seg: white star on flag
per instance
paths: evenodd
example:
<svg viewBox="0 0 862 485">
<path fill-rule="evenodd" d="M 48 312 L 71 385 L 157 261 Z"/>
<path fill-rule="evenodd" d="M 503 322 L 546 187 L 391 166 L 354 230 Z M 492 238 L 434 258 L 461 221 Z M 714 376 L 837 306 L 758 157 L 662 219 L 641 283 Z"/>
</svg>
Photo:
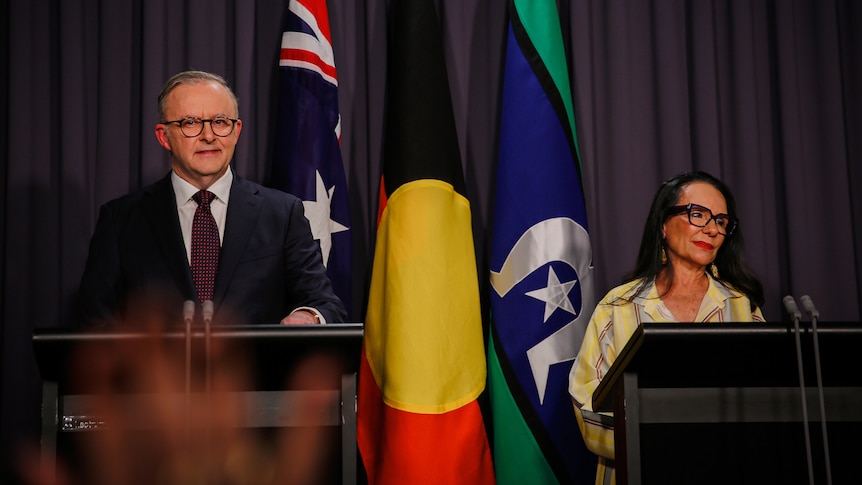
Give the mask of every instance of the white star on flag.
<svg viewBox="0 0 862 485">
<path fill-rule="evenodd" d="M 335 190 L 334 184 L 328 192 L 319 171 L 315 171 L 316 181 L 316 201 L 303 201 L 306 217 L 309 221 L 314 239 L 319 240 L 325 267 L 328 263 L 332 245 L 332 234 L 348 230 L 349 228 L 331 219 L 331 211 L 330 213 L 331 200 Z"/>
<path fill-rule="evenodd" d="M 546 303 L 543 322 L 546 322 L 556 309 L 560 308 L 576 316 L 575 310 L 568 296 L 568 294 L 577 282 L 576 280 L 571 281 L 561 284 L 552 267 L 549 266 L 548 282 L 546 287 L 531 291 L 526 293 L 526 295 Z"/>
</svg>

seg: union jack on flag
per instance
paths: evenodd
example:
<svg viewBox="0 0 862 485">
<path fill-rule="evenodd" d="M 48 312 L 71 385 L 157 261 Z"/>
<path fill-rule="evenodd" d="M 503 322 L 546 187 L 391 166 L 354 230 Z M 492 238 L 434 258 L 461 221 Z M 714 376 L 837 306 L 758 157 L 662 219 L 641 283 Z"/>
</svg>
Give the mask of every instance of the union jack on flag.
<svg viewBox="0 0 862 485">
<path fill-rule="evenodd" d="M 324 263 L 336 293 L 351 313 L 351 262 L 349 202 L 346 179 L 340 148 L 341 129 L 337 92 L 337 78 L 327 8 L 325 0 L 290 0 L 283 31 L 279 64 L 279 98 L 275 156 L 272 164 L 271 185 L 301 198 L 315 239 L 319 241 Z"/>
</svg>

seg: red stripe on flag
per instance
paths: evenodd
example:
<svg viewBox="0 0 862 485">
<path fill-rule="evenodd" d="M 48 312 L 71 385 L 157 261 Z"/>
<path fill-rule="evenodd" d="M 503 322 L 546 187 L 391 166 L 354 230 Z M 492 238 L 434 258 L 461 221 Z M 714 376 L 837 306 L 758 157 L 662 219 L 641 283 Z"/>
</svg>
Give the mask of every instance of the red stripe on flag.
<svg viewBox="0 0 862 485">
<path fill-rule="evenodd" d="M 403 485 L 406 477 L 412 477 L 409 483 L 494 485 L 495 481 L 490 448 L 484 432 L 483 416 L 476 400 L 456 410 L 442 414 L 420 414 L 401 411 L 386 405 L 372 373 L 363 350 L 360 364 L 359 389 L 360 398 L 358 412 L 363 418 L 358 420 L 357 440 L 363 452 L 362 458 L 367 470 L 369 483 L 377 485 Z M 476 453 L 464 453 L 464 450 L 481 450 L 478 461 Z M 413 481 L 416 477 L 423 477 L 421 482 Z M 380 433 L 379 429 L 386 429 L 386 433 Z"/>
<path fill-rule="evenodd" d="M 338 77 L 337 76 L 335 67 L 327 64 L 318 56 L 312 52 L 307 50 L 298 49 L 282 48 L 280 55 L 280 60 L 292 60 L 305 62 L 313 64 L 319 67 L 324 74 L 334 78 Z"/>
<path fill-rule="evenodd" d="M 318 28 L 331 45 L 331 40 L 330 27 L 328 17 L 327 3 L 324 1 L 297 0 L 297 2 L 305 7 L 318 20 Z"/>
</svg>

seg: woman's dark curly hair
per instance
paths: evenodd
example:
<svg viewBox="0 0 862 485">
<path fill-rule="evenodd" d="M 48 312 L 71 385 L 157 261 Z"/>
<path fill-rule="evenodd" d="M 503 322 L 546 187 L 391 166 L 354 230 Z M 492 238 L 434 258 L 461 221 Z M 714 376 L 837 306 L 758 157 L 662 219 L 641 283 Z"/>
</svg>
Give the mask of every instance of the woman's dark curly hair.
<svg viewBox="0 0 862 485">
<path fill-rule="evenodd" d="M 626 276 L 624 283 L 640 279 L 645 281 L 633 291 L 630 297 L 638 296 L 647 284 L 658 276 L 663 267 L 661 256 L 664 243 L 662 232 L 662 226 L 669 216 L 667 211 L 678 203 L 682 189 L 692 183 L 699 182 L 708 183 L 717 189 L 725 198 L 729 217 L 737 219 L 738 215 L 734 198 L 730 190 L 722 181 L 703 171 L 694 171 L 680 174 L 664 182 L 658 190 L 653 199 L 645 226 L 635 268 Z M 743 256 L 744 248 L 743 229 L 740 223 L 731 234 L 726 236 L 718 252 L 714 263 L 717 267 L 721 283 L 745 294 L 754 306 L 762 307 L 764 300 L 762 284 L 744 262 Z M 667 274 L 672 285 L 673 272 Z"/>
</svg>

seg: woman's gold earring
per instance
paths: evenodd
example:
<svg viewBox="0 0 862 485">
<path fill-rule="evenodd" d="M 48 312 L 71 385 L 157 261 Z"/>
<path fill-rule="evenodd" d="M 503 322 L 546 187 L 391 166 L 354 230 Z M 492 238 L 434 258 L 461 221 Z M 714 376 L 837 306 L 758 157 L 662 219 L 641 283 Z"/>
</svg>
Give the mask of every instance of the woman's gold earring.
<svg viewBox="0 0 862 485">
<path fill-rule="evenodd" d="M 667 264 L 667 255 L 665 250 L 663 246 L 661 249 L 661 264 L 663 265 Z"/>
<path fill-rule="evenodd" d="M 714 262 L 712 263 L 711 264 L 711 272 L 712 274 L 715 279 L 719 279 L 719 274 L 718 269 Z"/>
</svg>

